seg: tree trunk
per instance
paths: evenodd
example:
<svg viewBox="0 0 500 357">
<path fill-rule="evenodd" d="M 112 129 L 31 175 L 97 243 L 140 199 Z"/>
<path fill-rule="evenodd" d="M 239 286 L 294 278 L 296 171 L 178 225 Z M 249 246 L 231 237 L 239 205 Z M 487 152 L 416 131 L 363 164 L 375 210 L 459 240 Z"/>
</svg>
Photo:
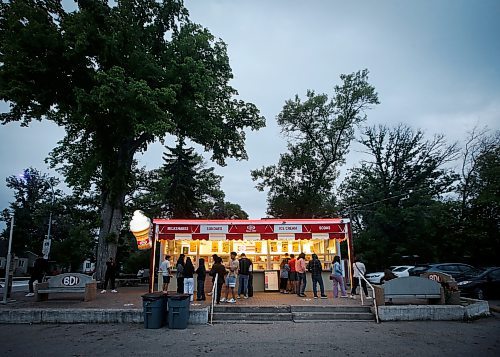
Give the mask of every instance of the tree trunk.
<svg viewBox="0 0 500 357">
<path fill-rule="evenodd" d="M 106 270 L 106 263 L 109 259 L 111 257 L 116 260 L 117 246 L 122 224 L 123 212 L 123 205 L 125 194 L 125 193 L 112 200 L 109 194 L 106 193 L 101 213 L 101 225 L 99 234 L 96 264 L 96 279 L 103 282 Z"/>
<path fill-rule="evenodd" d="M 135 140 L 124 140 L 117 153 L 115 160 L 111 160 L 115 166 L 103 169 L 103 175 L 109 179 L 109 185 L 107 190 L 103 190 L 102 195 L 101 225 L 99 235 L 96 264 L 96 279 L 103 281 L 105 276 L 106 268 L 106 262 L 112 257 L 116 262 L 116 256 L 118 245 L 118 239 L 121 232 L 125 198 L 127 194 L 127 185 L 130 180 L 134 153 L 137 149 L 146 139 L 146 137 L 142 137 L 134 141 Z"/>
</svg>

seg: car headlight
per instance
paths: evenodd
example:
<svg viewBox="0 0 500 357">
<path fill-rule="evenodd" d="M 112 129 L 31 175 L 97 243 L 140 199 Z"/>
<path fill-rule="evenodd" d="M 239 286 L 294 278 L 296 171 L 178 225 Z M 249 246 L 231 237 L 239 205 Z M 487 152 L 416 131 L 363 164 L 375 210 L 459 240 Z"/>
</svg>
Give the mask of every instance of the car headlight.
<svg viewBox="0 0 500 357">
<path fill-rule="evenodd" d="M 471 283 L 471 281 L 467 280 L 463 280 L 465 281 L 461 281 L 456 284 L 459 286 L 465 285 Z"/>
</svg>

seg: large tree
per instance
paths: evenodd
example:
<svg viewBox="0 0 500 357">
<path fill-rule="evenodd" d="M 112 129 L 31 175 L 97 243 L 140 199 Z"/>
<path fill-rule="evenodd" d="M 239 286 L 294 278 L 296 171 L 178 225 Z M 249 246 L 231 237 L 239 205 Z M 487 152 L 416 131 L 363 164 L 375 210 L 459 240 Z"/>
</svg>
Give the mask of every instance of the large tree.
<svg viewBox="0 0 500 357">
<path fill-rule="evenodd" d="M 366 128 L 360 141 L 366 149 L 369 158 L 359 166 L 352 169 L 340 188 L 342 204 L 352 216 L 356 233 L 355 243 L 358 251 L 363 252 L 368 261 L 380 267 L 387 266 L 391 263 L 400 263 L 401 256 L 418 255 L 427 261 L 440 256 L 442 234 L 447 229 L 443 225 L 447 210 L 445 203 L 441 202 L 443 195 L 454 190 L 453 183 L 458 179 L 454 173 L 445 168 L 445 164 L 457 157 L 457 146 L 447 144 L 443 135 L 437 135 L 427 140 L 423 131 L 412 129 L 404 124 L 393 128 L 382 126 Z"/>
<path fill-rule="evenodd" d="M 278 164 L 252 171 L 253 180 L 258 181 L 257 189 L 261 191 L 268 187 L 268 214 L 275 217 L 312 217 L 329 216 L 334 213 L 335 200 L 333 192 L 334 182 L 338 174 L 338 169 L 345 161 L 345 157 L 349 150 L 349 146 L 354 136 L 355 127 L 366 119 L 366 110 L 379 103 L 374 87 L 368 83 L 368 71 L 364 70 L 354 73 L 340 76 L 341 84 L 334 87 L 334 93 L 331 99 L 325 94 L 317 94 L 309 89 L 303 102 L 297 94 L 294 99 L 286 101 L 282 111 L 277 118 L 283 134 L 288 138 L 288 152 L 281 154 Z"/>
<path fill-rule="evenodd" d="M 470 134 L 463 151 L 463 164 L 461 168 L 461 179 L 458 189 L 460 200 L 458 207 L 456 217 L 458 217 L 457 228 L 458 237 L 462 254 L 470 257 L 472 262 L 480 266 L 495 264 L 498 260 L 497 253 L 500 248 L 500 130 L 492 133 L 485 129 L 479 131 L 476 127 Z"/>
<path fill-rule="evenodd" d="M 80 0 L 76 11 L 66 12 L 57 0 L 14 0 L 0 5 L 0 99 L 10 102 L 10 110 L 0 116 L 3 124 L 14 121 L 27 125 L 32 120 L 49 119 L 65 128 L 67 134 L 51 155 L 51 164 L 60 168 L 69 185 L 84 190 L 96 184 L 101 194 L 101 223 L 99 237 L 97 277 L 102 278 L 108 257 L 115 256 L 118 237 L 122 223 L 125 196 L 133 179 L 132 168 L 135 153 L 145 150 L 150 143 L 163 139 L 168 132 L 184 136 L 212 151 L 214 160 L 223 165 L 225 157 L 246 158 L 244 128 L 258 129 L 265 124 L 255 105 L 234 99 L 237 91 L 229 85 L 232 75 L 225 44 L 212 36 L 208 30 L 190 21 L 182 0 L 145 1 L 123 0 L 111 5 L 105 0 Z"/>
</svg>

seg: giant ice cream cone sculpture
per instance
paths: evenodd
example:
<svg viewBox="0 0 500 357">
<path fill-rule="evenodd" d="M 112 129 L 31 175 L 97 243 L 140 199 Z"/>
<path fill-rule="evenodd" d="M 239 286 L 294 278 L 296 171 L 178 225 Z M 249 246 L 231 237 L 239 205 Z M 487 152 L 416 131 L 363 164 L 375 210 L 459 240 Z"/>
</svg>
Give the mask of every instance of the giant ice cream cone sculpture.
<svg viewBox="0 0 500 357">
<path fill-rule="evenodd" d="M 138 249 L 143 250 L 150 249 L 152 246 L 152 242 L 150 237 L 151 223 L 150 219 L 144 215 L 143 211 L 136 210 L 130 223 L 130 229 L 136 238 L 138 247 Z"/>
</svg>

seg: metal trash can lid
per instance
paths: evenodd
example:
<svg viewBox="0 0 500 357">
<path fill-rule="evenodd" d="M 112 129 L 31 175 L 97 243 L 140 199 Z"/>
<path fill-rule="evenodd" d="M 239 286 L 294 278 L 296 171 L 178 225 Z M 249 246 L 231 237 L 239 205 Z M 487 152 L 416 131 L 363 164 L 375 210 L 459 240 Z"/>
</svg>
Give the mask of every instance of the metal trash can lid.
<svg viewBox="0 0 500 357">
<path fill-rule="evenodd" d="M 191 295 L 189 294 L 169 294 L 168 297 L 168 299 L 179 300 L 184 300 L 190 298 Z"/>
<path fill-rule="evenodd" d="M 155 301 L 160 299 L 164 297 L 166 295 L 162 292 L 152 292 L 154 293 L 149 293 L 142 295 L 143 300 L 148 301 Z"/>
</svg>

